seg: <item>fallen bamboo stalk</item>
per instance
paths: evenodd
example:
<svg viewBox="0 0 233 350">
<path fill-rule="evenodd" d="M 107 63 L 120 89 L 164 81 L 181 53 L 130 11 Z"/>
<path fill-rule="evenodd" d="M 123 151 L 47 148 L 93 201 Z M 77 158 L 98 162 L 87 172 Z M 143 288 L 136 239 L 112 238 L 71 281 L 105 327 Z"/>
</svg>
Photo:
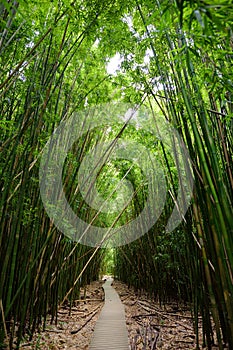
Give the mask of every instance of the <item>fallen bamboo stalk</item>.
<svg viewBox="0 0 233 350">
<path fill-rule="evenodd" d="M 84 302 L 99 301 L 104 301 L 103 297 L 102 299 L 80 299 L 73 301 L 76 302 Z"/>
<path fill-rule="evenodd" d="M 92 318 L 98 313 L 100 306 L 98 306 L 92 313 L 90 317 L 86 320 L 84 324 L 80 326 L 77 330 L 70 331 L 71 334 L 75 334 L 77 333 L 87 325 L 87 323 L 89 323 Z M 88 316 L 90 314 L 89 312 Z"/>
<path fill-rule="evenodd" d="M 163 313 L 154 309 L 153 310 L 154 312 L 152 313 L 155 313 L 163 317 L 169 319 L 167 320 L 173 321 L 175 321 L 170 318 L 170 317 Z M 188 326 L 187 326 L 180 322 L 176 320 L 175 322 L 186 329 L 190 330 L 191 332 L 192 330 L 192 328 Z M 142 308 L 146 311 L 149 311 L 147 310 L 152 311 L 149 308 L 144 306 L 140 303 L 139 303 Z"/>
<path fill-rule="evenodd" d="M 169 316 L 179 317 L 182 318 L 193 319 L 193 316 L 189 315 L 174 314 L 174 313 L 167 312 L 165 313 L 170 315 Z M 141 317 L 156 316 L 156 315 L 158 312 L 159 311 L 155 310 L 155 313 L 142 314 L 138 315 L 132 316 L 133 318 L 137 317 Z M 198 317 L 201 319 L 201 316 Z"/>
<path fill-rule="evenodd" d="M 47 332 L 56 333 L 61 333 L 64 331 L 60 330 L 52 329 L 47 329 L 46 327 L 45 331 Z"/>
</svg>

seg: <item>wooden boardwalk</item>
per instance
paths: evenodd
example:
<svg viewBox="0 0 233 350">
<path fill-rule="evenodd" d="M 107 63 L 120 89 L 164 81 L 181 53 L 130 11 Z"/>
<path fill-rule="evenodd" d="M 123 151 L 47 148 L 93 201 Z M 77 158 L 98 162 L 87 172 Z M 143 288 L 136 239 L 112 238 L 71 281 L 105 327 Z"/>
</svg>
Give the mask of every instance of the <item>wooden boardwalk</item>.
<svg viewBox="0 0 233 350">
<path fill-rule="evenodd" d="M 105 303 L 101 312 L 98 320 L 96 324 L 94 332 L 89 349 L 90 350 L 129 350 L 128 339 L 128 334 L 126 326 L 125 317 L 125 312 L 124 307 L 116 291 L 111 285 L 113 279 L 108 279 L 103 286 L 105 293 Z"/>
</svg>

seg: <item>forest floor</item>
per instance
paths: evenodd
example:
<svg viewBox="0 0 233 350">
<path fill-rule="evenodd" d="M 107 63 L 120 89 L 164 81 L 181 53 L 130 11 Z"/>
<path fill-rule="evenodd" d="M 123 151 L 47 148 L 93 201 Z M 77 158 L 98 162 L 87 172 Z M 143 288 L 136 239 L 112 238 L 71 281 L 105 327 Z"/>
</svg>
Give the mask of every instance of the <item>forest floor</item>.
<svg viewBox="0 0 233 350">
<path fill-rule="evenodd" d="M 166 350 L 171 349 L 180 350 L 196 349 L 195 340 L 196 338 L 193 329 L 193 323 L 191 314 L 186 305 L 179 305 L 176 303 L 170 303 L 162 306 L 146 297 L 146 294 L 137 295 L 123 283 L 114 280 L 113 285 L 119 294 L 122 301 L 125 306 L 126 321 L 129 337 L 130 350 L 150 350 L 157 349 Z M 58 314 L 57 325 L 51 324 L 48 319 L 46 330 L 36 334 L 30 342 L 24 341 L 21 345 L 20 350 L 35 349 L 51 350 L 70 349 L 88 350 L 93 331 L 100 312 L 104 303 L 104 292 L 102 287 L 103 281 L 96 281 L 87 286 L 85 295 L 84 288 L 81 292 L 81 301 L 76 301 L 71 309 L 67 306 L 63 306 L 59 309 Z M 201 321 L 199 327 L 201 339 Z M 212 346 L 213 350 L 219 348 Z"/>
<path fill-rule="evenodd" d="M 104 291 L 102 287 L 103 283 L 102 281 L 95 281 L 86 287 L 86 290 L 82 287 L 79 300 L 75 301 L 71 309 L 68 305 L 61 306 L 58 311 L 57 324 L 51 324 L 49 316 L 47 322 L 47 326 L 45 330 L 35 334 L 32 340 L 28 342 L 26 341 L 21 344 L 20 350 L 34 349 L 49 350 L 67 349 L 72 350 L 86 350 L 88 349 L 97 319 L 104 303 Z"/>
</svg>

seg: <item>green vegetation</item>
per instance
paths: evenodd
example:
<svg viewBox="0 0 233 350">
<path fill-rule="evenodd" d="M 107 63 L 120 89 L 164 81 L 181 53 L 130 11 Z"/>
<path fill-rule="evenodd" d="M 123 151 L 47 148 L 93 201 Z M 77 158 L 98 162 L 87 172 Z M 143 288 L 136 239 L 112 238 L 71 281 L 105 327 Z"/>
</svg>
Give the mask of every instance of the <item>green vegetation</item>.
<svg viewBox="0 0 233 350">
<path fill-rule="evenodd" d="M 114 262 L 114 249 L 113 248 L 109 249 L 103 250 L 103 258 L 101 261 L 101 270 L 100 268 L 101 275 L 106 275 L 113 276 L 114 274 L 114 267 L 115 269 Z"/>
<path fill-rule="evenodd" d="M 71 303 L 79 294 L 80 287 L 97 278 L 102 273 L 113 274 L 139 291 L 143 289 L 162 302 L 173 299 L 190 301 L 194 312 L 196 331 L 199 312 L 203 319 L 204 345 L 211 349 L 213 342 L 213 327 L 216 331 L 219 349 L 223 350 L 225 344 L 233 349 L 233 230 L 232 226 L 233 218 L 233 81 L 232 77 L 233 41 L 233 6 L 231 0 L 211 1 L 146 0 L 136 1 L 82 1 L 56 0 L 52 2 L 3 0 L 0 5 L 0 125 L 1 134 L 0 181 L 1 187 L 0 210 L 0 347 L 8 342 L 11 349 L 15 341 L 17 346 L 24 335 L 31 336 L 39 326 L 44 326 L 48 313 L 56 322 L 57 308 L 63 302 Z M 161 162 L 168 190 L 162 214 L 149 232 L 131 243 L 113 249 L 86 246 L 71 240 L 61 233 L 47 215 L 40 196 L 39 179 L 40 161 L 43 149 L 56 127 L 74 113 L 109 102 L 143 105 L 151 111 L 154 120 L 149 122 L 145 116 L 140 116 L 145 129 L 134 127 L 129 123 L 97 127 L 85 133 L 73 144 L 66 159 L 63 171 L 63 185 L 66 197 L 75 213 L 85 221 L 103 228 L 117 228 L 139 216 L 147 199 L 149 186 L 139 165 L 128 159 L 108 159 L 98 173 L 95 188 L 106 201 L 111 197 L 111 204 L 126 194 L 133 193 L 131 202 L 119 212 L 104 212 L 86 203 L 78 186 L 78 170 L 84 158 L 101 142 L 131 140 L 141 144 Z M 170 233 L 165 229 L 176 202 L 179 186 L 179 168 L 164 140 L 153 136 L 162 128 L 160 120 L 168 121 L 184 141 L 190 155 L 195 183 L 192 202 L 181 224 Z M 115 55 L 121 58 L 120 68 L 110 74 L 107 69 L 108 64 Z M 123 183 L 120 189 L 114 189 L 119 180 Z M 201 346 L 197 333 L 197 349 Z"/>
</svg>

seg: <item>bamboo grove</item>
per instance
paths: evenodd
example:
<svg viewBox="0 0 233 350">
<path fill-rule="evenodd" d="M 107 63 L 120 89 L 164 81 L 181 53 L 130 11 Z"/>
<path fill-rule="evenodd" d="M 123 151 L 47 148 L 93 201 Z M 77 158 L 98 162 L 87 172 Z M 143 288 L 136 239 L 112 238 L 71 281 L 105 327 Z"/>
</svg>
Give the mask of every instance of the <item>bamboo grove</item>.
<svg viewBox="0 0 233 350">
<path fill-rule="evenodd" d="M 196 1 L 150 0 L 110 1 L 90 0 L 41 2 L 4 0 L 0 5 L 0 121 L 1 137 L 0 180 L 1 186 L 0 209 L 0 347 L 12 348 L 19 345 L 22 338 L 31 336 L 39 327 L 44 326 L 48 315 L 55 321 L 59 304 L 66 303 L 71 306 L 73 300 L 78 298 L 80 287 L 98 278 L 105 263 L 114 258 L 114 275 L 134 288 L 139 294 L 142 289 L 161 302 L 186 300 L 193 311 L 198 350 L 202 344 L 211 350 L 214 342 L 213 335 L 215 330 L 219 349 L 224 349 L 225 344 L 233 349 L 233 253 L 233 173 L 233 85 L 232 81 L 233 35 L 233 6 L 230 1 Z M 120 159 L 103 166 L 99 175 L 97 188 L 107 198 L 114 190 L 115 180 L 127 179 L 133 185 L 134 195 L 131 205 L 116 215 L 100 213 L 87 204 L 78 189 L 77 170 L 85 156 L 99 143 L 124 137 L 141 143 L 161 159 L 166 176 L 166 182 L 169 189 L 161 216 L 149 231 L 133 242 L 110 251 L 77 243 L 58 230 L 47 214 L 40 196 L 39 173 L 41 155 L 47 141 L 60 122 L 68 119 L 73 113 L 111 102 L 120 102 L 146 106 L 152 113 L 154 121 L 150 128 L 159 129 L 161 119 L 170 123 L 184 141 L 190 156 L 194 182 L 191 204 L 181 224 L 171 232 L 166 232 L 166 225 L 175 205 L 179 184 L 176 166 L 165 144 L 148 132 L 138 130 L 129 125 L 96 128 L 87 132 L 75 143 L 67 156 L 62 175 L 66 196 L 73 209 L 85 221 L 104 227 L 118 227 L 141 213 L 149 188 L 142 186 L 143 172 L 129 161 Z M 107 68 L 112 57 L 118 57 L 118 69 L 110 73 Z M 198 326 L 199 314 L 203 321 L 203 344 L 199 341 Z"/>
</svg>

